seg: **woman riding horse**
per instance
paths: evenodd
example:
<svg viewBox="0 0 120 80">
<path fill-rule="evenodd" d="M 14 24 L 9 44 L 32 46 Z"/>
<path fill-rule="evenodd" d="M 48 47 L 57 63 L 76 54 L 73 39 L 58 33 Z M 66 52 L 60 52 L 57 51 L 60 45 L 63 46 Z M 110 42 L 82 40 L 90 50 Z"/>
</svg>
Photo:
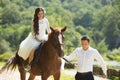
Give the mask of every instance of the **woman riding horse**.
<svg viewBox="0 0 120 80">
<path fill-rule="evenodd" d="M 24 64 L 24 69 L 27 71 L 29 71 L 31 68 L 30 64 L 33 59 L 35 49 L 40 45 L 40 43 L 44 42 L 48 40 L 48 34 L 47 35 L 46 32 L 47 30 L 47 33 L 49 33 L 51 32 L 48 20 L 47 19 L 46 17 L 45 19 L 45 12 L 44 8 L 36 8 L 33 21 L 33 27 L 32 31 L 25 40 L 22 41 L 19 48 L 18 53 L 19 56 L 23 58 L 23 59 L 27 61 L 28 58 L 28 63 Z"/>
<path fill-rule="evenodd" d="M 30 75 L 28 79 L 29 80 L 34 80 L 34 79 L 36 75 L 41 75 L 41 80 L 47 80 L 50 75 L 53 75 L 54 79 L 55 80 L 60 80 L 60 76 L 61 64 L 61 57 L 65 56 L 64 55 L 63 49 L 64 41 L 63 33 L 66 29 L 66 27 L 62 28 L 64 29 L 55 29 L 51 28 L 51 32 L 48 36 L 48 40 L 46 41 L 42 47 L 37 48 L 37 50 L 35 50 L 35 56 L 37 52 L 38 53 L 40 54 L 36 56 L 38 57 L 38 59 L 36 62 L 36 57 L 34 57 L 33 61 L 31 63 L 31 70 L 29 71 Z M 26 70 L 24 70 L 24 64 L 23 66 L 24 60 L 24 59 L 18 55 L 18 52 L 16 52 L 15 56 L 14 56 L 10 59 L 9 60 L 6 64 L 0 71 L 0 73 L 4 71 L 5 69 L 9 69 L 10 65 L 13 70 L 17 64 L 18 65 L 18 69 L 20 73 L 20 76 L 21 80 L 25 80 L 26 78 Z"/>
</svg>

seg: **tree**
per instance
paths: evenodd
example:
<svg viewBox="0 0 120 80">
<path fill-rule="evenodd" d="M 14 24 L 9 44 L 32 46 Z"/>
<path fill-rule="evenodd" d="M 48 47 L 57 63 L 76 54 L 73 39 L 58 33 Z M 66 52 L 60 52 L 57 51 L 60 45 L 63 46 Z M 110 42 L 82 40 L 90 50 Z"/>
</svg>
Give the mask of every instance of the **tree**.
<svg viewBox="0 0 120 80">
<path fill-rule="evenodd" d="M 20 14 L 21 13 L 17 10 L 20 8 L 17 8 L 18 6 L 14 4 L 12 5 L 8 5 L 4 8 L 3 8 L 2 12 L 3 11 L 1 15 L 2 17 L 1 16 L 2 25 L 9 24 L 15 24 L 19 23 L 21 19 Z"/>
<path fill-rule="evenodd" d="M 5 41 L 5 40 L 0 38 L 0 54 L 5 53 L 7 51 L 11 51 L 11 50 L 9 42 Z"/>
<path fill-rule="evenodd" d="M 104 21 L 104 25 L 106 26 L 104 29 L 104 34 L 106 37 L 106 43 L 109 44 L 109 49 L 111 49 L 111 50 L 115 48 L 117 48 L 118 43 L 120 43 L 120 42 L 119 38 L 120 40 L 120 34 L 119 36 L 120 32 L 120 25 L 119 27 L 120 23 L 120 16 L 118 11 L 117 11 L 113 8 L 109 14 L 108 13 L 106 17 L 108 18 Z M 119 41 L 117 41 L 118 39 Z"/>
</svg>

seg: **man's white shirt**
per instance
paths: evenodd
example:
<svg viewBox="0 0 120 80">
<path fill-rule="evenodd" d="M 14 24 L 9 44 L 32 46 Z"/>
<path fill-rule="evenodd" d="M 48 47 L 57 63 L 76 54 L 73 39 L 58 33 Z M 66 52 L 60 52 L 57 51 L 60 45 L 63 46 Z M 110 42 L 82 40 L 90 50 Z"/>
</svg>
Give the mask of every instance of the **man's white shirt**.
<svg viewBox="0 0 120 80">
<path fill-rule="evenodd" d="M 67 56 L 65 56 L 66 59 L 70 61 L 76 57 L 77 57 L 77 62 L 78 64 L 77 71 L 81 73 L 87 72 L 91 72 L 89 71 L 93 72 L 93 68 L 94 60 L 96 59 L 100 64 L 105 75 L 107 75 L 107 70 L 106 65 L 102 57 L 97 50 L 91 47 L 90 46 L 87 50 L 83 50 L 81 46 L 80 48 L 76 48 L 71 55 Z"/>
</svg>

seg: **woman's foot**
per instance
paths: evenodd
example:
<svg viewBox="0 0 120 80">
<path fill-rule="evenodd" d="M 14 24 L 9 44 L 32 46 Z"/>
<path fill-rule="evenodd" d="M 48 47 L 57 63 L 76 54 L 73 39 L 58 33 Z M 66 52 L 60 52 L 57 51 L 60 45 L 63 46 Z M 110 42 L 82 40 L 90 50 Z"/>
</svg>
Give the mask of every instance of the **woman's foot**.
<svg viewBox="0 0 120 80">
<path fill-rule="evenodd" d="M 24 66 L 24 70 L 28 72 L 29 71 L 31 70 L 31 66 L 32 65 L 28 64 Z"/>
</svg>

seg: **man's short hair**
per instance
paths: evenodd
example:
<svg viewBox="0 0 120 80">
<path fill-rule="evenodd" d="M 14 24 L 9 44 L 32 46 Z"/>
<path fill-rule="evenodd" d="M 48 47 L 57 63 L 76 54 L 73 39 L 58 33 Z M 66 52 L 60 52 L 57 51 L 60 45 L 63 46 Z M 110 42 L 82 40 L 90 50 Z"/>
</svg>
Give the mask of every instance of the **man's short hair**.
<svg viewBox="0 0 120 80">
<path fill-rule="evenodd" d="M 83 40 L 88 40 L 86 41 L 90 42 L 90 40 L 88 36 L 84 36 L 81 38 L 81 42 Z"/>
</svg>

